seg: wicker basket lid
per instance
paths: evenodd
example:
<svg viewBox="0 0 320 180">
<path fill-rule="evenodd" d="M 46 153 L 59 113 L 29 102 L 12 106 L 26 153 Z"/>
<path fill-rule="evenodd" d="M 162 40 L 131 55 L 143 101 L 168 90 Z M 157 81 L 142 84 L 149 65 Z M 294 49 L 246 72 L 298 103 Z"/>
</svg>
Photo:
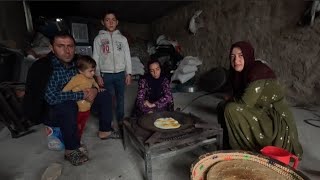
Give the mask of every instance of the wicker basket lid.
<svg viewBox="0 0 320 180">
<path fill-rule="evenodd" d="M 277 179 L 287 179 L 308 180 L 309 178 L 304 175 L 300 172 L 285 164 L 281 162 L 260 154 L 255 153 L 246 151 L 235 151 L 232 150 L 228 151 L 217 151 L 200 156 L 198 160 L 193 163 L 191 167 L 191 180 L 219 180 L 224 179 L 233 180 L 256 179 L 262 180 Z"/>
</svg>

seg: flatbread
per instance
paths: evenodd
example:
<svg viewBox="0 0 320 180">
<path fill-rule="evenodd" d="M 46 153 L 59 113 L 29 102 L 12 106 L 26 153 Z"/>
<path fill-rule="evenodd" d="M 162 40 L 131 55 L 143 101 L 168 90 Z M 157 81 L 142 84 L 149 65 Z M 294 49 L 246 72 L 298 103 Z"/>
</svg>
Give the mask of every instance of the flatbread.
<svg viewBox="0 0 320 180">
<path fill-rule="evenodd" d="M 170 117 L 168 118 L 160 118 L 156 119 L 155 123 L 154 121 L 154 126 L 160 129 L 176 129 L 180 127 L 181 125 L 178 121 Z"/>
</svg>

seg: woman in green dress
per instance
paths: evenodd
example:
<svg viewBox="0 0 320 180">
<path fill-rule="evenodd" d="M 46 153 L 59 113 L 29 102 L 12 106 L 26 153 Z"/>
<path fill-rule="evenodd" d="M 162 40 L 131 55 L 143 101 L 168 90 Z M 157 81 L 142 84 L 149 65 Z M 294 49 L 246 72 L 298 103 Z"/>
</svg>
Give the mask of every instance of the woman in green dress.
<svg viewBox="0 0 320 180">
<path fill-rule="evenodd" d="M 260 61 L 255 61 L 254 50 L 250 43 L 241 41 L 232 45 L 230 52 L 230 63 L 231 61 L 230 75 L 233 92 L 231 97 L 227 102 L 224 108 L 224 122 L 219 120 L 222 126 L 226 128 L 227 132 L 224 136 L 232 149 L 238 149 L 254 151 L 258 151 L 264 147 L 270 145 L 280 147 L 285 149 L 299 157 L 302 155 L 302 148 L 299 142 L 297 130 L 293 116 L 285 100 L 284 94 L 281 86 L 277 80 L 273 71 L 265 64 Z"/>
</svg>

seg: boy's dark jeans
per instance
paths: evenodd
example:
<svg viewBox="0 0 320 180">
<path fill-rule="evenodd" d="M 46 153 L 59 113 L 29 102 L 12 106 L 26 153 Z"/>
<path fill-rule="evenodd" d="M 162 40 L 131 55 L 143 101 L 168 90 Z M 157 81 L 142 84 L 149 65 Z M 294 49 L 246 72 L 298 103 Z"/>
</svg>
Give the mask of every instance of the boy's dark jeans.
<svg viewBox="0 0 320 180">
<path fill-rule="evenodd" d="M 124 102 L 125 82 L 125 72 L 120 72 L 118 73 L 103 73 L 104 86 L 106 90 L 110 92 L 113 96 L 114 94 L 116 98 L 116 117 L 119 123 L 120 121 L 120 124 L 123 120 L 124 116 Z M 109 112 L 112 113 L 112 111 Z"/>
<path fill-rule="evenodd" d="M 64 142 L 66 150 L 72 150 L 76 149 L 80 147 L 80 139 L 78 135 L 77 123 L 77 119 L 78 109 L 76 101 L 65 101 L 65 102 L 58 104 L 50 106 L 48 117 L 45 122 L 46 125 L 54 127 L 60 127 Z M 99 123 L 99 131 L 111 131 L 112 114 L 110 113 L 112 106 L 112 97 L 108 91 L 103 91 L 98 94 L 92 106 L 91 111 L 98 113 Z"/>
</svg>

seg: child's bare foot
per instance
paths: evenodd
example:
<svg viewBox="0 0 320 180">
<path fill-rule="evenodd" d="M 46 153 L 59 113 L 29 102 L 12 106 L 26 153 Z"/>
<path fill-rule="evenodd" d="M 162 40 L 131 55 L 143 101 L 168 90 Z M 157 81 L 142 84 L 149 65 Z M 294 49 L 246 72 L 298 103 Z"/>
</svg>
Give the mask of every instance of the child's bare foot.
<svg viewBox="0 0 320 180">
<path fill-rule="evenodd" d="M 100 131 L 98 132 L 98 136 L 101 140 L 112 139 L 120 139 L 121 137 L 122 136 L 118 133 L 120 132 L 114 131 L 104 132 Z"/>
<path fill-rule="evenodd" d="M 109 137 L 111 135 L 111 131 L 108 132 L 104 131 L 99 131 L 98 133 L 98 137 L 101 139 L 105 139 Z"/>
<path fill-rule="evenodd" d="M 86 145 L 82 144 L 81 145 L 79 149 L 85 156 L 89 157 L 89 153 L 87 148 Z"/>
</svg>

